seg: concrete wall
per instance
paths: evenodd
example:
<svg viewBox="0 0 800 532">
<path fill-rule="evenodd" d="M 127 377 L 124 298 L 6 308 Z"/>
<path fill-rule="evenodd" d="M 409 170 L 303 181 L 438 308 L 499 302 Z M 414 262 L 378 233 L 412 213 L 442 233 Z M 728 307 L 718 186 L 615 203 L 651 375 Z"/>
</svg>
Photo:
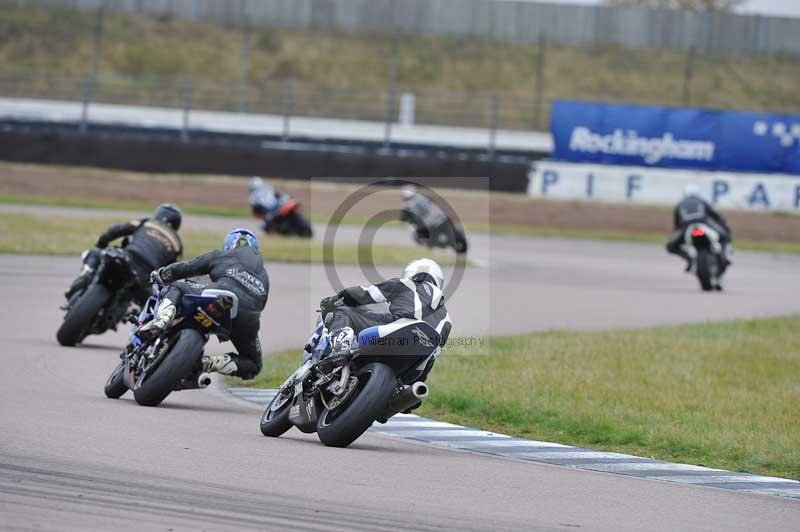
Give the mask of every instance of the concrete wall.
<svg viewBox="0 0 800 532">
<path fill-rule="evenodd" d="M 800 19 L 685 12 L 681 11 L 563 5 L 494 0 L 121 0 L 0 0 L 0 4 L 9 3 L 20 5 L 55 5 L 93 9 L 105 3 L 109 8 L 121 11 L 156 14 L 171 14 L 179 18 L 200 19 L 226 24 L 239 24 L 245 16 L 253 25 L 357 31 L 364 30 L 385 33 L 397 30 L 407 33 L 445 35 L 475 35 L 512 42 L 533 42 L 542 37 L 559 44 L 578 45 L 613 43 L 632 47 L 686 49 L 693 47 L 704 53 L 732 55 L 783 54 L 800 56 Z"/>
</svg>

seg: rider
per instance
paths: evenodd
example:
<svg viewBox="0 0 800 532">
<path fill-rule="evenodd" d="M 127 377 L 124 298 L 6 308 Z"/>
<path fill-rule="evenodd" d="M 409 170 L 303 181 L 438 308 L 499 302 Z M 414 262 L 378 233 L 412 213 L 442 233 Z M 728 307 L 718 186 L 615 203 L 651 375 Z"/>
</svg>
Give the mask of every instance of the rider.
<svg viewBox="0 0 800 532">
<path fill-rule="evenodd" d="M 164 294 L 154 319 L 143 326 L 137 333 L 145 338 L 156 337 L 169 325 L 176 314 L 176 305 L 184 294 L 200 294 L 206 287 L 232 291 L 238 297 L 238 312 L 233 321 L 230 339 L 238 353 L 202 356 L 203 370 L 207 372 L 215 371 L 225 375 L 233 375 L 245 379 L 252 379 L 260 372 L 262 365 L 262 353 L 259 339 L 260 317 L 268 298 L 269 280 L 255 234 L 244 228 L 235 228 L 224 237 L 222 250 L 213 250 L 191 260 L 177 263 L 159 269 L 151 274 L 152 280 L 162 286 L 169 285 Z M 205 285 L 184 279 L 208 274 L 212 283 Z"/>
<path fill-rule="evenodd" d="M 448 216 L 436 205 L 427 197 L 419 193 L 414 185 L 406 185 L 402 187 L 403 201 L 403 207 L 401 216 L 401 220 L 409 223 L 415 226 L 417 238 L 422 240 L 426 240 L 430 239 L 430 230 L 449 222 Z"/>
<path fill-rule="evenodd" d="M 281 193 L 270 185 L 264 183 L 260 177 L 253 177 L 249 183 L 249 192 L 250 190 L 249 203 L 253 214 L 263 218 L 263 229 L 266 231 L 269 224 L 279 211 L 281 206 L 289 199 L 286 195 Z"/>
<path fill-rule="evenodd" d="M 683 241 L 686 228 L 692 223 L 704 223 L 708 225 L 719 233 L 722 250 L 722 257 L 726 266 L 730 264 L 727 254 L 729 245 L 732 240 L 732 233 L 725 220 L 710 204 L 700 197 L 698 185 L 690 184 L 686 186 L 683 200 L 674 208 L 674 222 L 675 232 L 665 247 L 669 253 L 678 255 L 687 261 L 686 272 L 690 271 L 694 266 L 692 258 L 683 248 Z"/>
<path fill-rule="evenodd" d="M 68 301 L 76 293 L 88 286 L 101 260 L 100 249 L 104 249 L 115 239 L 125 237 L 121 245 L 130 258 L 130 264 L 138 285 L 136 297 L 138 303 L 142 305 L 149 295 L 148 275 L 151 271 L 172 263 L 181 258 L 183 248 L 181 240 L 177 232 L 180 227 L 182 219 L 181 211 L 173 204 L 162 204 L 155 211 L 152 217 L 113 225 L 97 238 L 96 249 L 85 250 L 82 255 L 83 265 L 82 270 L 65 294 Z"/>
<path fill-rule="evenodd" d="M 371 326 L 388 324 L 403 318 L 423 320 L 433 327 L 441 336 L 441 343 L 434 356 L 430 360 L 419 380 L 425 381 L 433 366 L 435 357 L 448 338 L 452 327 L 450 317 L 445 305 L 443 293 L 444 283 L 444 275 L 439 265 L 430 258 L 413 259 L 404 269 L 400 278 L 390 279 L 375 285 L 350 287 L 342 290 L 335 295 L 324 298 L 320 304 L 323 313 L 328 315 L 330 335 L 332 342 L 332 353 L 339 354 L 348 353 L 359 332 Z M 386 304 L 386 310 L 377 313 L 362 306 L 382 303 Z"/>
</svg>

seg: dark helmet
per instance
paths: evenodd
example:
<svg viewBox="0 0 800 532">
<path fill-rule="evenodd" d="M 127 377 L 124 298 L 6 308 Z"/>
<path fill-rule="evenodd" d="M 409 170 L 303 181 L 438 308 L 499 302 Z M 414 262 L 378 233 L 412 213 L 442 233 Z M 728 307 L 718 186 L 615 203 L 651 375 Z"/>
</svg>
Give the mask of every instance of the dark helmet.
<svg viewBox="0 0 800 532">
<path fill-rule="evenodd" d="M 154 219 L 161 221 L 161 222 L 170 226 L 176 231 L 181 227 L 182 215 L 180 210 L 177 206 L 170 204 L 161 204 L 156 210 L 153 216 Z"/>
</svg>

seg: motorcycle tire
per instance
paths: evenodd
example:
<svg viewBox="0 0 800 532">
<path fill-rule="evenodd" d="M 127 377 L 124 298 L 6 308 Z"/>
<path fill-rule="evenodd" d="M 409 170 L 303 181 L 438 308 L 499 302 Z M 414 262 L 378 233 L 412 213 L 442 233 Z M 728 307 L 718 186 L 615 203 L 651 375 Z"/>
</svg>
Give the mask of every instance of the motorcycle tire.
<svg viewBox="0 0 800 532">
<path fill-rule="evenodd" d="M 56 334 L 59 344 L 63 346 L 74 346 L 85 338 L 87 329 L 91 326 L 92 322 L 111 296 L 110 292 L 105 286 L 98 284 L 91 284 L 78 299 L 64 317 L 63 321 Z"/>
<path fill-rule="evenodd" d="M 713 290 L 713 280 L 712 261 L 717 260 L 712 253 L 704 249 L 700 249 L 697 254 L 696 263 L 696 273 L 702 289 L 704 291 L 709 291 Z"/>
<path fill-rule="evenodd" d="M 313 238 L 313 232 L 312 228 L 310 224 L 301 214 L 296 211 L 292 212 L 293 218 L 293 226 L 295 234 L 300 237 L 307 238 Z"/>
<path fill-rule="evenodd" d="M 134 389 L 134 397 L 137 403 L 143 406 L 158 406 L 192 370 L 202 353 L 204 344 L 203 336 L 197 331 L 193 329 L 182 329 L 176 342 L 151 374 L 146 377 L 139 387 Z"/>
<path fill-rule="evenodd" d="M 289 420 L 289 412 L 294 398 L 290 395 L 284 404 L 277 410 L 273 412 L 271 408 L 274 403 L 282 397 L 278 393 L 265 408 L 260 420 L 260 429 L 263 435 L 269 437 L 279 437 L 291 428 L 292 424 Z"/>
<path fill-rule="evenodd" d="M 458 228 L 454 230 L 454 250 L 459 254 L 463 254 L 467 252 L 467 243 L 465 235 L 462 229 Z"/>
<path fill-rule="evenodd" d="M 125 364 L 122 360 L 109 377 L 104 388 L 104 392 L 107 398 L 116 399 L 125 394 L 128 389 L 124 382 L 123 375 L 123 371 L 125 368 Z"/>
<path fill-rule="evenodd" d="M 388 402 L 396 387 L 397 379 L 392 369 L 384 363 L 375 362 L 366 365 L 358 372 L 359 384 L 354 396 L 350 401 L 338 408 L 332 410 L 324 409 L 317 422 L 317 434 L 320 440 L 324 445 L 334 447 L 346 447 L 363 434 L 372 424 L 378 418 L 385 412 Z"/>
</svg>

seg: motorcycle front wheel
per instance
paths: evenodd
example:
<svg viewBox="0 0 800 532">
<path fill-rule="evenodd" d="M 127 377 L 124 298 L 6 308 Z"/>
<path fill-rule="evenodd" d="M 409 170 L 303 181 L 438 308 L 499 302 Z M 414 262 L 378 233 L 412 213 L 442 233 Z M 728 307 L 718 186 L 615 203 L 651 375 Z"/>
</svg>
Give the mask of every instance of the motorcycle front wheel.
<svg viewBox="0 0 800 532">
<path fill-rule="evenodd" d="M 357 372 L 358 385 L 351 399 L 340 406 L 331 410 L 325 408 L 318 419 L 317 428 L 317 434 L 321 442 L 327 446 L 338 447 L 346 447 L 363 434 L 372 424 L 378 418 L 385 412 L 388 402 L 395 390 L 397 381 L 394 371 L 387 365 L 379 362 L 375 362 L 366 365 Z"/>
<path fill-rule="evenodd" d="M 100 284 L 92 284 L 86 290 L 70 308 L 56 334 L 59 344 L 63 346 L 74 346 L 83 339 L 96 316 L 111 297 L 110 291 L 104 286 Z"/>
<path fill-rule="evenodd" d="M 109 398 L 116 399 L 122 396 L 128 389 L 124 382 L 123 376 L 123 372 L 126 366 L 124 361 L 121 361 L 109 377 L 104 388 L 105 395 Z"/>
<path fill-rule="evenodd" d="M 290 429 L 292 424 L 289 420 L 289 413 L 293 397 L 293 387 L 286 390 L 279 390 L 267 406 L 261 417 L 260 424 L 260 430 L 264 436 L 272 437 L 276 437 L 280 436 Z"/>
<path fill-rule="evenodd" d="M 202 353 L 204 342 L 203 336 L 197 331 L 193 329 L 182 329 L 176 342 L 154 370 L 134 389 L 134 397 L 137 403 L 143 406 L 158 406 L 192 370 Z"/>
</svg>

